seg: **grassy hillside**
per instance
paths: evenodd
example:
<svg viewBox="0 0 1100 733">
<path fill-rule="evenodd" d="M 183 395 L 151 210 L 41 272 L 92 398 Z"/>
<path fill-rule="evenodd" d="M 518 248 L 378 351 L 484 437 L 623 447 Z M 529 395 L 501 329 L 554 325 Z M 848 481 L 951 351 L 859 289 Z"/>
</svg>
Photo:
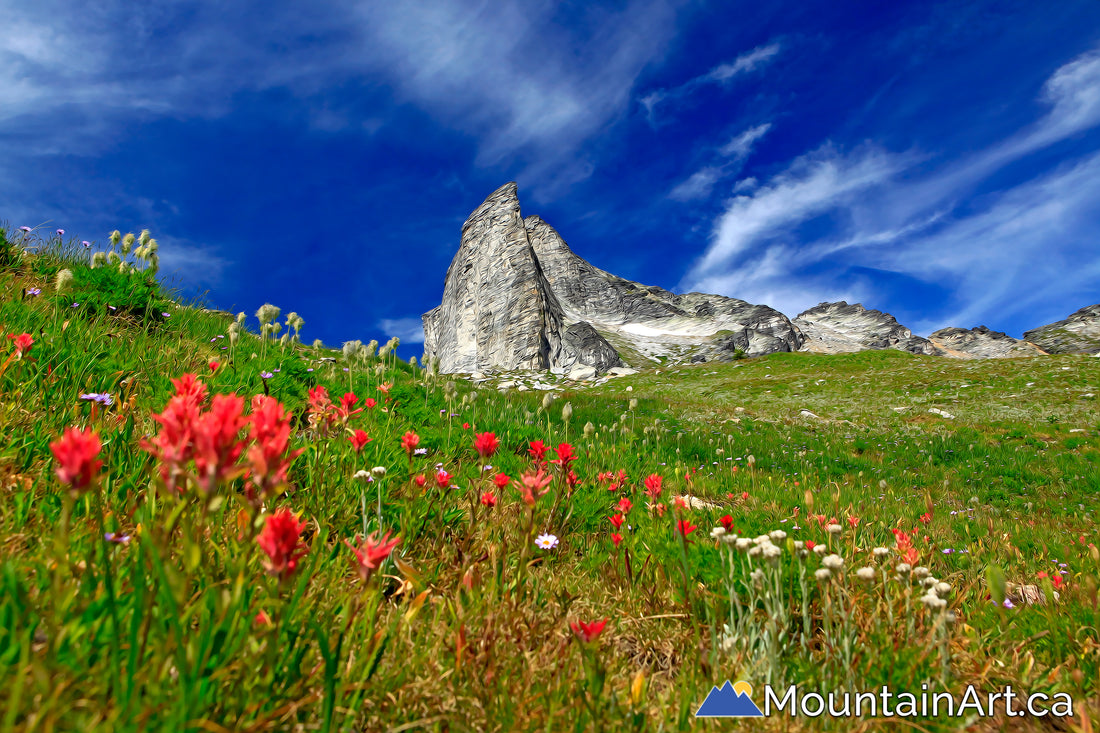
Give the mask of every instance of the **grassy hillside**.
<svg viewBox="0 0 1100 733">
<path fill-rule="evenodd" d="M 1068 357 L 962 362 L 890 351 L 831 356 L 796 354 L 648 371 L 581 392 L 499 394 L 377 354 L 344 353 L 232 328 L 233 318 L 178 304 L 156 284 L 154 260 L 121 251 L 96 269 L 81 246 L 14 230 L 0 242 L 0 577 L 0 730 L 678 730 L 730 726 L 693 717 L 713 685 L 740 680 L 775 689 L 941 691 L 1068 693 L 1075 707 L 1058 729 L 1088 730 L 1100 709 L 1100 623 L 1095 498 L 1100 490 L 1100 358 Z M 881 719 L 790 718 L 785 714 L 748 724 L 765 729 L 880 728 Z M 1002 704 L 996 718 L 969 720 L 975 729 L 1050 727 L 1040 719 L 1007 719 Z M 956 730 L 966 721 L 929 718 L 910 721 L 922 730 Z"/>
</svg>

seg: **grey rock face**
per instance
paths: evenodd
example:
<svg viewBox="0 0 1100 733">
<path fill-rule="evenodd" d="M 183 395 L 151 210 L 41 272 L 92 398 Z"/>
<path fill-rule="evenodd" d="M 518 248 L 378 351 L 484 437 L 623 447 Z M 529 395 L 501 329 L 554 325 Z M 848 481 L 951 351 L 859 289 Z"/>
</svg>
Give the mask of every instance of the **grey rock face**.
<svg viewBox="0 0 1100 733">
<path fill-rule="evenodd" d="M 425 354 L 439 358 L 443 373 L 543 368 L 562 373 L 585 365 L 601 373 L 613 368 L 644 366 L 648 362 L 682 363 L 700 355 L 708 360 L 729 360 L 739 356 L 798 350 L 803 336 L 784 315 L 772 309 L 732 298 L 694 293 L 678 295 L 657 287 L 648 287 L 607 273 L 577 256 L 552 227 L 536 215 L 521 219 L 515 183 L 509 183 L 494 192 L 464 223 L 460 247 L 448 271 L 441 305 L 424 315 Z"/>
<path fill-rule="evenodd" d="M 1063 320 L 1024 332 L 1024 338 L 1050 354 L 1069 354 L 1073 353 L 1090 354 L 1100 353 L 1100 303 L 1082 308 Z"/>
<path fill-rule="evenodd" d="M 930 335 L 929 340 L 946 355 L 962 358 L 1007 358 L 1036 356 L 1045 353 L 1033 344 L 1013 338 L 1002 332 L 992 331 L 983 325 L 972 329 L 952 328 L 940 329 Z"/>
<path fill-rule="evenodd" d="M 575 364 L 587 365 L 595 368 L 597 372 L 602 373 L 613 367 L 618 367 L 623 365 L 617 351 L 587 322 L 579 322 L 566 327 L 562 341 L 562 357 L 559 362 L 563 368 Z"/>
<path fill-rule="evenodd" d="M 560 350 L 561 315 L 530 246 L 520 213 L 515 183 L 509 183 L 495 191 L 472 213 L 463 226 L 460 246 L 448 270 L 441 305 L 424 315 L 425 353 L 440 360 L 440 370 L 445 373 L 488 371 L 495 368 L 520 369 L 546 369 Z"/>
<path fill-rule="evenodd" d="M 893 316 L 877 310 L 868 310 L 860 304 L 850 305 L 844 301 L 833 303 L 822 303 L 798 315 L 793 322 L 801 331 L 805 339 L 803 350 L 819 353 L 841 353 L 859 351 L 865 349 L 881 349 L 892 348 L 918 354 L 936 355 L 941 353 L 929 340 L 913 335 L 911 331 L 897 322 Z"/>
</svg>

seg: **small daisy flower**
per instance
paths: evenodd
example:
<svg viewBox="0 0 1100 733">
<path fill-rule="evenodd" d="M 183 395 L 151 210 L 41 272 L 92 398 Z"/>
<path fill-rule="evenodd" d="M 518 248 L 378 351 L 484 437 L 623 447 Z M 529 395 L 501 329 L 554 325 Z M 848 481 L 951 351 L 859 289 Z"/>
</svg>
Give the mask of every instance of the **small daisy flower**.
<svg viewBox="0 0 1100 733">
<path fill-rule="evenodd" d="M 544 534 L 538 536 L 535 541 L 536 546 L 544 550 L 550 550 L 557 546 L 558 542 L 558 538 L 552 534 Z"/>
</svg>

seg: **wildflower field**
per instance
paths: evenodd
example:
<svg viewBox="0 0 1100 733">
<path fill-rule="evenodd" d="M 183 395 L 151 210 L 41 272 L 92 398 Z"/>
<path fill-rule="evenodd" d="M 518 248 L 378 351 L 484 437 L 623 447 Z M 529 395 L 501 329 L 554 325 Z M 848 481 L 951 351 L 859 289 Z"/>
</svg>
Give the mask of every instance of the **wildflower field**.
<svg viewBox="0 0 1100 733">
<path fill-rule="evenodd" d="M 1100 677 L 1096 496 L 1100 489 L 1100 359 L 1074 356 L 963 362 L 891 351 L 840 355 L 782 354 L 731 363 L 654 368 L 595 387 L 504 393 L 397 359 L 393 344 L 305 345 L 305 319 L 266 304 L 254 320 L 179 304 L 155 280 L 157 249 L 149 234 L 114 236 L 106 248 L 64 239 L 64 234 L 8 228 L 0 240 L 0 731 L 528 730 L 881 729 L 883 719 L 773 716 L 741 723 L 694 718 L 707 693 L 727 680 L 813 691 L 859 690 L 1016 691 L 1072 697 L 1070 717 L 917 717 L 905 726 L 919 730 L 1094 730 Z"/>
</svg>

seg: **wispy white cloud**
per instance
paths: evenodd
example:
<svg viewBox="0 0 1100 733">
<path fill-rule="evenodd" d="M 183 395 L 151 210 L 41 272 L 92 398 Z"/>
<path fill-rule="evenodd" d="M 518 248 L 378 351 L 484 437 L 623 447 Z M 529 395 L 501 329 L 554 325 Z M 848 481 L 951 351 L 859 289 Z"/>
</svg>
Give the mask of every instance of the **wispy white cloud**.
<svg viewBox="0 0 1100 733">
<path fill-rule="evenodd" d="M 751 153 L 757 142 L 763 138 L 772 127 L 772 123 L 763 123 L 747 129 L 737 135 L 718 150 L 720 154 L 741 160 L 747 158 Z"/>
<path fill-rule="evenodd" d="M 1049 109 L 1032 123 L 958 161 L 929 171 L 930 155 L 890 152 L 869 144 L 845 153 L 828 145 L 791 163 L 786 170 L 747 193 L 733 197 L 713 226 L 710 246 L 681 282 L 683 288 L 726 294 L 772 305 L 793 316 L 806 307 L 846 291 L 846 300 L 872 300 L 879 286 L 864 277 L 851 275 L 853 268 L 875 268 L 952 290 L 954 301 L 914 326 L 929 330 L 946 325 L 973 326 L 995 314 L 1005 318 L 1035 307 L 1059 293 L 1097 294 L 1095 286 L 1100 269 L 1093 233 L 1100 227 L 1100 153 L 1093 153 L 975 199 L 972 193 L 994 173 L 1040 149 L 1100 124 L 1100 53 L 1093 50 L 1064 65 L 1050 77 L 1039 96 Z M 802 224 L 825 214 L 829 221 L 807 239 Z M 955 208 L 965 197 L 969 201 L 965 211 Z"/>
<path fill-rule="evenodd" d="M 630 0 L 615 10 L 585 9 L 564 25 L 555 17 L 561 7 L 547 0 L 469 3 L 458 0 L 425 0 L 416 4 L 325 1 L 309 5 L 274 3 L 258 13 L 228 6 L 185 8 L 169 4 L 141 4 L 112 0 L 90 5 L 67 0 L 52 4 L 0 0 L 0 100 L 0 125 L 25 133 L 44 154 L 63 147 L 72 152 L 74 128 L 81 128 L 87 144 L 108 140 L 120 122 L 132 122 L 133 115 L 217 117 L 227 112 L 239 91 L 286 88 L 307 107 L 306 118 L 320 131 L 361 129 L 369 135 L 381 126 L 384 115 L 374 114 L 365 123 L 347 108 L 334 107 L 325 92 L 343 84 L 370 82 L 392 90 L 398 104 L 415 104 L 444 125 L 472 136 L 480 165 L 504 165 L 521 171 L 531 183 L 588 175 L 592 166 L 578 159 L 580 147 L 627 110 L 635 80 L 647 64 L 659 58 L 676 29 L 676 9 L 684 0 Z M 64 116 L 67 125 L 42 125 L 44 116 Z"/>
<path fill-rule="evenodd" d="M 419 317 L 405 317 L 394 319 L 381 319 L 376 326 L 381 329 L 386 336 L 399 338 L 402 344 L 416 344 L 425 342 L 422 321 Z"/>
<path fill-rule="evenodd" d="M 677 86 L 666 89 L 652 89 L 637 99 L 645 109 L 647 118 L 652 125 L 657 123 L 657 106 L 675 102 L 690 96 L 703 87 L 716 84 L 725 85 L 740 76 L 747 75 L 768 64 L 781 52 L 780 42 L 773 42 L 766 45 L 757 47 L 740 55 L 733 61 L 721 64 Z"/>
<path fill-rule="evenodd" d="M 718 182 L 726 178 L 737 175 L 741 170 L 745 161 L 752 153 L 755 145 L 772 127 L 771 123 L 762 123 L 741 132 L 715 152 L 726 160 L 722 162 L 710 164 L 697 171 L 673 188 L 668 195 L 671 199 L 684 202 L 708 198 Z"/>
</svg>

